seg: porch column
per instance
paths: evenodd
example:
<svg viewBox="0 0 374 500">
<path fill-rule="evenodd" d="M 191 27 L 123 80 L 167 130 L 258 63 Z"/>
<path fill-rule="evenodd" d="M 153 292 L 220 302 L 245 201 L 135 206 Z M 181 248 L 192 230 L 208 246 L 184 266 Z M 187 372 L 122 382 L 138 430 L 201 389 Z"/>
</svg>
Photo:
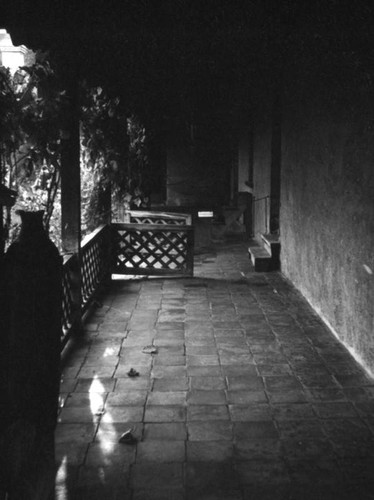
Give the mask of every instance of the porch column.
<svg viewBox="0 0 374 500">
<path fill-rule="evenodd" d="M 252 119 L 247 119 L 247 123 L 243 125 L 239 135 L 239 145 L 238 162 L 239 166 L 238 181 L 238 206 L 246 206 L 245 210 L 243 213 L 244 222 L 247 237 L 252 236 L 254 232 L 253 223 L 253 216 L 252 212 L 253 208 L 253 128 Z"/>
<path fill-rule="evenodd" d="M 111 199 L 112 189 L 111 182 L 110 182 L 100 189 L 99 195 L 99 199 L 98 204 L 101 210 L 100 223 L 103 224 L 111 224 Z"/>
<path fill-rule="evenodd" d="M 71 65 L 68 72 L 64 79 L 67 101 L 64 113 L 61 137 L 61 233 L 63 254 L 67 256 L 73 256 L 73 260 L 69 266 L 70 276 L 74 306 L 74 323 L 79 329 L 81 322 L 81 245 L 81 194 L 80 171 L 80 150 L 78 82 L 77 72 L 71 70 Z"/>
<path fill-rule="evenodd" d="M 281 88 L 279 84 L 275 91 L 272 114 L 272 132 L 271 155 L 271 169 L 270 192 L 270 234 L 278 233 L 280 228 L 280 190 L 281 186 L 280 182 L 281 170 Z"/>
</svg>

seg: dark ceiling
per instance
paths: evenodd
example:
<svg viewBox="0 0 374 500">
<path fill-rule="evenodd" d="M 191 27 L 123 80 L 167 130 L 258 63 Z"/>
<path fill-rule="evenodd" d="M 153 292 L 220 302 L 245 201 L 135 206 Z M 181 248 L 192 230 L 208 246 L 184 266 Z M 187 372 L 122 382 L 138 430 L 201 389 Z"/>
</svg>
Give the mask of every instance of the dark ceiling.
<svg viewBox="0 0 374 500">
<path fill-rule="evenodd" d="M 248 98 L 248 89 L 256 79 L 266 85 L 289 67 L 305 60 L 317 68 L 326 60 L 328 65 L 348 56 L 367 63 L 373 47 L 373 9 L 371 1 L 319 0 L 309 1 L 285 0 L 79 0 L 11 0 L 3 13 L 3 23 L 10 33 L 15 44 L 24 44 L 33 49 L 48 50 L 66 73 L 77 67 L 80 74 L 93 84 L 103 85 L 114 93 L 125 95 L 140 107 L 152 105 L 171 108 L 179 105 L 181 100 L 186 101 L 193 107 L 224 100 L 227 107 Z"/>
</svg>

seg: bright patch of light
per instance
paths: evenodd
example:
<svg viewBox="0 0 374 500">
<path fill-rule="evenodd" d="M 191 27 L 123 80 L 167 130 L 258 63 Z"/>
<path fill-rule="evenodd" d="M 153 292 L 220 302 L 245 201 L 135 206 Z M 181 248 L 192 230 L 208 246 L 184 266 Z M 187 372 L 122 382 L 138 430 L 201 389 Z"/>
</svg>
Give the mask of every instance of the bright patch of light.
<svg viewBox="0 0 374 500">
<path fill-rule="evenodd" d="M 112 347 L 107 347 L 104 352 L 103 357 L 106 357 L 114 355 L 116 352 L 116 350 Z"/>
<path fill-rule="evenodd" d="M 103 467 L 100 467 L 98 471 L 98 475 L 100 480 L 102 484 L 105 484 L 105 471 Z"/>
<path fill-rule="evenodd" d="M 93 417 L 98 417 L 98 413 L 103 411 L 104 407 L 104 399 L 105 389 L 99 378 L 95 375 L 90 387 L 89 391 L 90 407 Z M 111 454 L 113 452 L 115 444 L 109 440 L 105 440 L 100 437 L 101 431 L 100 433 L 101 428 L 99 426 L 99 442 L 102 453 L 104 457 Z M 112 419 L 109 412 L 107 410 L 101 418 L 101 422 L 103 422 L 107 425 L 105 429 L 109 434 L 114 433 L 114 427 L 112 423 Z"/>
<path fill-rule="evenodd" d="M 90 406 L 91 412 L 94 416 L 103 409 L 104 400 L 102 395 L 105 391 L 104 387 L 96 375 L 95 375 L 90 387 L 89 392 Z"/>
<path fill-rule="evenodd" d="M 373 273 L 372 269 L 368 266 L 365 264 L 363 264 L 363 266 L 366 272 L 370 275 L 374 274 Z"/>
<path fill-rule="evenodd" d="M 92 415 L 95 415 L 102 410 L 103 406 L 103 398 L 101 393 L 94 392 L 90 393 L 90 407 Z"/>
<path fill-rule="evenodd" d="M 67 486 L 66 488 L 67 472 L 67 458 L 65 455 L 57 471 L 56 478 L 55 496 L 56 500 L 69 500 Z"/>
<path fill-rule="evenodd" d="M 94 375 L 94 378 L 92 382 L 89 390 L 90 396 L 91 398 L 91 393 L 96 393 L 105 392 L 105 390 L 97 375 Z"/>
<path fill-rule="evenodd" d="M 20 66 L 25 66 L 25 56 L 28 50 L 25 46 L 14 46 L 10 34 L 4 29 L 0 29 L 0 45 L 1 65 L 8 68 L 12 74 L 16 72 Z"/>
<path fill-rule="evenodd" d="M 113 421 L 111 416 L 109 412 L 105 412 L 105 413 L 102 418 L 102 422 L 104 422 L 106 424 L 112 424 Z"/>
</svg>

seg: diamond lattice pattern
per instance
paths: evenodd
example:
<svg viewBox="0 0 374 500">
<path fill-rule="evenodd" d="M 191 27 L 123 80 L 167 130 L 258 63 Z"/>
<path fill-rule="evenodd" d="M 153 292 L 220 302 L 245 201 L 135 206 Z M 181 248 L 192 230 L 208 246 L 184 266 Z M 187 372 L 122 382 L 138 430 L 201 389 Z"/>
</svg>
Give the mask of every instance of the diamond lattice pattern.
<svg viewBox="0 0 374 500">
<path fill-rule="evenodd" d="M 147 268 L 177 270 L 185 268 L 187 253 L 187 233 L 182 229 L 179 231 L 170 231 L 166 230 L 154 231 L 141 231 L 133 229 L 117 230 L 117 237 L 115 242 L 116 262 L 116 267 L 120 268 L 135 269 L 143 269 Z"/>
</svg>

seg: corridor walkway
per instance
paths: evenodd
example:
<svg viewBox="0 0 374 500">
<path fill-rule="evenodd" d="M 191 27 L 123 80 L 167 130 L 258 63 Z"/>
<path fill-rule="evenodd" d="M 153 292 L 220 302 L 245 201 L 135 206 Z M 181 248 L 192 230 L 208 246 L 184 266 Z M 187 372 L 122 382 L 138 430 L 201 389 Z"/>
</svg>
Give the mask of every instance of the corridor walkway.
<svg viewBox="0 0 374 500">
<path fill-rule="evenodd" d="M 353 500 L 374 499 L 374 381 L 369 378 L 328 330 L 298 293 L 277 273 L 254 273 L 247 256 L 245 243 L 220 245 L 210 252 L 196 256 L 195 277 L 187 279 L 138 279 L 114 282 L 86 326 L 85 334 L 67 356 L 61 387 L 61 408 L 56 435 L 57 474 L 56 495 L 57 500 L 287 500 Z M 119 439 L 130 428 L 135 441 L 120 443 Z M 146 353 L 142 349 L 153 345 L 158 353 Z M 131 367 L 140 376 L 128 377 Z"/>
</svg>

